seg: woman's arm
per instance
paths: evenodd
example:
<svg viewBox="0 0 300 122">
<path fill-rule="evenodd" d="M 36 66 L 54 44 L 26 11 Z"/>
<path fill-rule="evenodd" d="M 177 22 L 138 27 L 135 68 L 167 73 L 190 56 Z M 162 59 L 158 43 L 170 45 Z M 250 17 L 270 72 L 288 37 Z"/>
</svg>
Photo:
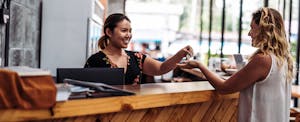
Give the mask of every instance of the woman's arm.
<svg viewBox="0 0 300 122">
<path fill-rule="evenodd" d="M 243 68 L 228 79 L 226 80 L 221 79 L 217 74 L 211 71 L 205 67 L 202 63 L 194 61 L 190 61 L 185 63 L 186 64 L 179 64 L 177 65 L 183 68 L 192 68 L 196 67 L 200 69 L 207 79 L 214 87 L 218 92 L 225 94 L 236 92 L 248 87 L 254 83 L 262 80 L 266 78 L 270 70 L 272 61 L 271 57 L 268 55 L 263 55 L 259 54 L 254 56 L 252 60 Z"/>
<path fill-rule="evenodd" d="M 169 58 L 166 61 L 162 62 L 158 61 L 150 57 L 146 57 L 146 58 L 143 65 L 143 71 L 145 74 L 152 75 L 161 75 L 166 73 L 170 71 L 175 68 L 177 63 L 181 61 L 183 57 L 184 57 L 188 54 L 192 55 L 193 51 L 192 52 L 192 47 L 188 46 L 185 47 L 179 51 L 173 56 Z"/>
<path fill-rule="evenodd" d="M 180 69 L 186 72 L 196 76 L 205 80 L 206 78 L 202 72 L 194 69 Z"/>
</svg>

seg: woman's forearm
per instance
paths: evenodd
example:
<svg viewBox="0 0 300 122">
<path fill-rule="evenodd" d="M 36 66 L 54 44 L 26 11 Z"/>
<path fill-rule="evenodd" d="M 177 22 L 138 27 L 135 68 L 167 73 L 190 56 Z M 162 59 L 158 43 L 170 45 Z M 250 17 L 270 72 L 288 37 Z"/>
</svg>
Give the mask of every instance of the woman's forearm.
<svg viewBox="0 0 300 122">
<path fill-rule="evenodd" d="M 199 68 L 205 76 L 206 78 L 212 85 L 216 90 L 222 93 L 224 93 L 226 91 L 225 80 L 221 79 L 217 74 L 211 71 L 202 64 L 200 62 L 198 68 L 199 66 Z"/>
<path fill-rule="evenodd" d="M 160 74 L 162 74 L 166 73 L 175 68 L 176 68 L 176 64 L 180 62 L 184 56 L 185 57 L 187 54 L 187 53 L 183 51 L 180 51 L 173 56 L 169 58 L 161 64 L 160 69 Z"/>
<path fill-rule="evenodd" d="M 179 51 L 173 56 L 167 59 L 166 61 L 162 62 L 149 58 L 147 58 L 145 59 L 145 63 L 143 64 L 144 68 L 143 69 L 144 73 L 151 75 L 161 75 L 166 73 L 172 70 L 177 67 L 177 63 L 179 63 L 182 59 L 184 57 L 188 54 L 193 55 L 193 49 L 189 46 L 187 46 L 185 47 Z"/>
</svg>

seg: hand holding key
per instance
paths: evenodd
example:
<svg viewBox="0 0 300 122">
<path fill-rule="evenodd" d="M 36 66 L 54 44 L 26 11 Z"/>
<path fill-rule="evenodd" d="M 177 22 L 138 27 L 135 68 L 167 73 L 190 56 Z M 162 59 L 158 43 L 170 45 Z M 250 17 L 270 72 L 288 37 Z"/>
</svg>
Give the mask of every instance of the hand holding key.
<svg viewBox="0 0 300 122">
<path fill-rule="evenodd" d="M 185 60 L 189 60 L 192 56 L 193 58 L 193 53 L 194 55 L 192 47 L 188 45 L 189 46 L 184 47 L 183 50 L 184 51 L 186 52 Z"/>
</svg>

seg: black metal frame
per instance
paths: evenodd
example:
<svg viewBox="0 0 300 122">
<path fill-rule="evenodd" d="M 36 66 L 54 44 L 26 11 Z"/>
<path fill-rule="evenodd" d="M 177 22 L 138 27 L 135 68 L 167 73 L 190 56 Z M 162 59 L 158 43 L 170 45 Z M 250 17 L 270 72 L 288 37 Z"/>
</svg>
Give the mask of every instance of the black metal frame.
<svg viewBox="0 0 300 122">
<path fill-rule="evenodd" d="M 238 53 L 241 53 L 241 49 L 242 39 L 242 24 L 243 10 L 243 0 L 240 0 L 240 9 L 239 13 L 240 11 L 239 16 L 240 14 L 239 19 L 239 23 L 238 38 Z"/>
<path fill-rule="evenodd" d="M 42 38 L 42 23 L 43 17 L 42 19 L 43 8 L 43 4 L 41 1 L 40 5 L 40 9 L 39 13 L 40 23 L 39 21 L 40 26 L 39 24 L 40 31 L 39 34 L 39 38 L 40 42 L 39 40 L 38 51 L 39 51 L 38 54 L 39 58 L 38 59 L 38 68 L 42 67 L 41 66 L 41 50 L 42 40 L 41 42 Z"/>
<path fill-rule="evenodd" d="M 225 21 L 226 14 L 225 16 L 226 8 L 226 0 L 223 0 L 222 16 L 222 20 L 221 25 L 222 26 L 221 31 L 221 52 L 220 57 L 223 58 L 224 58 L 223 50 L 224 44 L 224 37 L 225 23 L 226 19 Z"/>
<path fill-rule="evenodd" d="M 4 44 L 5 42 L 4 46 L 5 44 L 4 49 L 4 66 L 8 66 L 9 60 L 9 41 L 10 25 L 10 20 L 11 16 L 8 20 L 8 21 L 5 25 L 5 40 Z M 6 2 L 6 6 L 10 14 L 10 4 L 11 0 L 4 0 L 3 2 L 7 1 Z"/>
<path fill-rule="evenodd" d="M 286 0 L 283 0 L 283 21 L 285 19 L 285 15 L 286 5 Z"/>
<path fill-rule="evenodd" d="M 288 40 L 290 42 L 291 31 L 291 27 L 292 13 L 292 7 L 293 9 L 292 5 L 293 1 L 291 0 L 290 0 L 290 4 L 289 7 L 290 5 L 289 14 L 289 23 L 288 28 L 289 26 L 288 33 L 289 36 L 287 37 L 289 37 Z"/>
<path fill-rule="evenodd" d="M 201 2 L 200 15 L 200 36 L 199 37 L 200 45 L 202 45 L 203 39 L 202 32 L 203 34 L 203 5 L 204 7 L 203 3 L 204 5 L 204 0 L 200 0 Z"/>
<path fill-rule="evenodd" d="M 269 0 L 264 0 L 264 7 L 268 7 L 269 5 Z"/>
<path fill-rule="evenodd" d="M 296 65 L 295 69 L 296 67 L 295 85 L 299 85 L 299 62 L 300 64 L 299 59 L 300 46 L 299 48 L 300 44 L 300 19 L 298 18 L 298 34 L 297 45 L 296 60 Z M 294 100 L 294 106 L 297 107 L 298 107 L 298 100 L 296 97 Z M 299 10 L 297 11 L 300 11 L 300 2 L 297 3 L 299 3 L 298 8 Z M 300 16 L 300 12 L 298 12 L 298 16 L 299 18 Z"/>
<path fill-rule="evenodd" d="M 211 38 L 212 24 L 212 16 L 213 18 L 212 8 L 213 0 L 210 0 L 209 15 L 209 31 L 208 44 L 209 48 L 208 46 L 208 59 L 210 59 L 211 55 L 211 47 L 210 49 L 212 40 Z"/>
</svg>

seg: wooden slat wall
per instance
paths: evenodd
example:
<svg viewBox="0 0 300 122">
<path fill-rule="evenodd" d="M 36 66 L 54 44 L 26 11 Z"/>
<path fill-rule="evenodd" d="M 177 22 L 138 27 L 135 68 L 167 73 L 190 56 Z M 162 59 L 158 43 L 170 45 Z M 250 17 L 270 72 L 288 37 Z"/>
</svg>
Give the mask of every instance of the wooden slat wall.
<svg viewBox="0 0 300 122">
<path fill-rule="evenodd" d="M 139 110 L 114 113 L 102 114 L 95 115 L 83 116 L 72 118 L 66 118 L 62 119 L 50 120 L 49 121 L 59 122 L 74 121 L 95 122 L 97 121 L 106 122 L 119 122 L 123 121 L 134 122 L 145 122 L 149 121 L 154 122 L 159 122 L 176 121 L 181 122 L 185 121 L 200 122 L 237 122 L 237 113 L 238 99 L 226 99 L 224 100 L 220 100 L 189 104 L 181 105 L 177 105 L 165 107 L 153 108 Z"/>
</svg>

